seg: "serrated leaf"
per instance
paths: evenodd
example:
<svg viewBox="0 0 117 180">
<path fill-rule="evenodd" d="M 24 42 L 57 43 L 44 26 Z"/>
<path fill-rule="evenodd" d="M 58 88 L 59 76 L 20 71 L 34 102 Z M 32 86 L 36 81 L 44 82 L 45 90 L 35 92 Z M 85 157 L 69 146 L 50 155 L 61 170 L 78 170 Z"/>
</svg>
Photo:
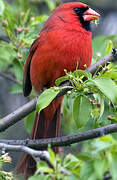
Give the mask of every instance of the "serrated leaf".
<svg viewBox="0 0 117 180">
<path fill-rule="evenodd" d="M 105 96 L 114 104 L 117 103 L 117 86 L 114 81 L 110 80 L 112 79 L 104 78 L 95 78 L 97 79 L 93 80 L 94 83 Z"/>
<path fill-rule="evenodd" d="M 90 99 L 85 96 L 77 96 L 75 100 L 74 99 L 73 110 L 73 116 L 77 126 L 77 128 L 81 128 L 82 127 L 86 124 L 90 117 L 92 107 L 91 104 Z"/>
<path fill-rule="evenodd" d="M 47 107 L 54 99 L 60 91 L 60 89 L 55 87 L 52 87 L 48 89 L 43 92 L 39 97 L 37 101 L 36 107 L 36 111 L 39 112 L 43 109 Z"/>
</svg>

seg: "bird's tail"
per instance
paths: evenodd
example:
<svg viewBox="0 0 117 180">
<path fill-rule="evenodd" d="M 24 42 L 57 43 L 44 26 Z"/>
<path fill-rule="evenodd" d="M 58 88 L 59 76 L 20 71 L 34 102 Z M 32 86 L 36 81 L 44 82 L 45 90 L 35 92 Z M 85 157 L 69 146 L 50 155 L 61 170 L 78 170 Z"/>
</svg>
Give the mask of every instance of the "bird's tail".
<svg viewBox="0 0 117 180">
<path fill-rule="evenodd" d="M 30 138 L 31 139 L 39 139 L 48 138 L 57 137 L 59 136 L 60 122 L 60 115 L 61 109 L 62 97 L 58 99 L 57 99 L 50 104 L 50 105 L 40 112 L 40 114 L 36 113 L 35 120 L 32 131 Z M 36 170 L 36 163 L 34 159 L 29 155 L 28 154 L 24 154 L 19 161 L 16 167 L 16 170 L 18 174 L 21 174 L 26 178 L 24 179 L 28 179 L 28 177 L 33 175 Z"/>
</svg>

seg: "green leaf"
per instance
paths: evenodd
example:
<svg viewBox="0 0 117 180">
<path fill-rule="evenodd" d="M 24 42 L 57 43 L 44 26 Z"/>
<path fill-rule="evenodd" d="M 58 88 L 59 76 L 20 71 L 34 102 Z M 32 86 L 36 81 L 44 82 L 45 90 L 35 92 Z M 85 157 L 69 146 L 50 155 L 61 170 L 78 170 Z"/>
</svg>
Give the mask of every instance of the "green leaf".
<svg viewBox="0 0 117 180">
<path fill-rule="evenodd" d="M 113 146 L 114 145 L 110 142 L 106 142 L 98 140 L 96 140 L 94 144 L 95 149 L 94 152 L 95 153 L 99 152 L 100 151 L 104 150 Z"/>
<path fill-rule="evenodd" d="M 56 5 L 54 1 L 52 0 L 45 0 L 46 4 L 47 2 L 48 7 L 50 10 L 51 11 L 56 8 Z"/>
<path fill-rule="evenodd" d="M 42 180 L 51 180 L 51 178 L 49 178 L 45 175 L 35 175 L 27 179 L 30 180 L 39 180 L 37 179 Z"/>
<path fill-rule="evenodd" d="M 53 173 L 53 169 L 48 167 L 40 167 L 39 166 L 38 171 L 42 173 L 42 172 L 45 173 Z"/>
<path fill-rule="evenodd" d="M 81 161 L 75 156 L 73 154 L 69 154 L 65 157 L 67 158 L 64 160 L 65 165 L 64 163 L 64 167 L 70 170 L 72 170 L 78 165 L 79 165 Z M 72 168 L 73 169 L 71 169 L 71 168 Z"/>
<path fill-rule="evenodd" d="M 28 178 L 28 180 L 35 180 L 39 179 L 39 176 L 38 175 L 34 175 L 34 176 Z M 44 175 L 41 176 L 44 177 Z"/>
<path fill-rule="evenodd" d="M 47 107 L 54 99 L 60 91 L 60 89 L 55 87 L 52 87 L 48 89 L 43 92 L 39 97 L 37 101 L 36 107 L 36 111 L 39 112 L 43 109 Z"/>
<path fill-rule="evenodd" d="M 15 27 L 18 23 L 16 19 L 15 14 L 14 14 L 12 9 L 10 5 L 6 2 L 4 2 L 5 6 L 5 7 L 3 15 L 3 19 L 7 20 L 8 25 L 4 27 L 6 31 L 6 32 L 10 39 L 12 39 L 14 36 L 14 29 Z"/>
<path fill-rule="evenodd" d="M 113 70 L 109 70 L 105 72 L 105 73 L 100 76 L 103 77 L 114 79 L 117 79 L 117 70 L 115 69 L 111 69 Z"/>
<path fill-rule="evenodd" d="M 53 169 L 47 166 L 49 165 L 47 163 L 43 161 L 39 161 L 37 164 L 37 169 L 35 174 L 39 174 L 40 172 L 43 173 L 41 172 L 48 173 L 53 173 Z"/>
<path fill-rule="evenodd" d="M 104 159 L 96 159 L 94 162 L 94 168 L 98 178 L 100 179 L 104 179 L 103 178 L 105 172 L 105 168 L 107 164 L 106 160 Z"/>
<path fill-rule="evenodd" d="M 110 80 L 112 79 L 104 78 L 95 78 L 97 79 L 93 80 L 94 83 L 103 94 L 114 104 L 117 103 L 117 86 L 114 81 Z"/>
<path fill-rule="evenodd" d="M 0 0 L 0 16 L 2 16 L 5 8 L 4 5 L 4 4 L 2 0 Z"/>
<path fill-rule="evenodd" d="M 86 161 L 87 160 L 91 160 L 93 158 L 91 154 L 89 153 L 80 153 L 82 154 L 78 154 L 75 156 L 82 160 Z"/>
<path fill-rule="evenodd" d="M 112 50 L 113 46 L 113 42 L 110 40 L 109 39 L 106 50 L 106 55 L 109 54 Z"/>
<path fill-rule="evenodd" d="M 93 163 L 92 162 L 88 162 L 86 163 L 85 163 L 81 170 L 81 173 L 80 174 L 81 180 L 89 180 L 89 179 L 94 172 Z"/>
<path fill-rule="evenodd" d="M 91 112 L 92 106 L 90 101 L 89 98 L 88 98 L 85 96 L 77 96 L 75 100 L 74 99 L 73 110 L 73 116 L 77 126 L 79 128 L 83 127 L 87 122 L 89 120 Z"/>
<path fill-rule="evenodd" d="M 62 180 L 79 180 L 75 175 L 71 174 L 67 176 L 64 176 L 66 177 Z"/>
<path fill-rule="evenodd" d="M 22 83 L 23 73 L 23 68 L 20 63 L 18 59 L 15 58 L 13 62 L 12 72 L 13 72 L 17 80 L 21 81 Z"/>
<path fill-rule="evenodd" d="M 112 135 L 105 135 L 107 136 L 103 136 L 97 139 L 104 142 L 109 142 L 114 143 L 115 140 L 114 139 Z"/>
<path fill-rule="evenodd" d="M 16 52 L 15 52 L 11 43 L 1 42 L 0 45 L 0 71 L 2 68 L 2 70 L 6 68 L 9 64 L 12 64 L 13 60 L 16 56 Z"/>
<path fill-rule="evenodd" d="M 73 72 L 76 77 L 78 76 L 81 77 L 82 76 L 91 78 L 92 75 L 90 75 L 92 74 L 86 71 L 82 70 L 77 69 L 79 70 L 76 70 Z"/>
<path fill-rule="evenodd" d="M 55 160 L 56 162 L 55 155 L 55 154 L 51 148 L 49 146 L 48 150 L 49 154 L 49 159 L 51 164 L 54 166 L 56 165 L 56 164 Z"/>
<path fill-rule="evenodd" d="M 22 24 L 24 24 L 22 25 L 26 24 L 29 18 L 30 14 L 30 9 L 28 9 L 25 13 Z"/>
<path fill-rule="evenodd" d="M 35 112 L 30 113 L 26 118 L 25 121 L 25 126 L 28 133 L 31 133 L 32 128 L 34 123 L 35 117 Z"/>
<path fill-rule="evenodd" d="M 117 180 L 117 152 L 114 152 L 111 154 L 112 158 L 112 162 L 110 162 L 110 164 L 111 168 L 110 166 L 112 178 L 113 180 Z"/>
<path fill-rule="evenodd" d="M 92 43 L 93 49 L 93 58 L 97 60 L 105 56 L 105 50 L 107 46 L 107 42 L 105 38 L 107 37 L 105 36 L 97 36 L 93 39 Z"/>
<path fill-rule="evenodd" d="M 57 79 L 56 78 L 55 85 L 58 86 L 65 81 L 69 80 L 68 79 L 68 76 L 64 76 L 62 77 L 61 77 Z"/>
</svg>

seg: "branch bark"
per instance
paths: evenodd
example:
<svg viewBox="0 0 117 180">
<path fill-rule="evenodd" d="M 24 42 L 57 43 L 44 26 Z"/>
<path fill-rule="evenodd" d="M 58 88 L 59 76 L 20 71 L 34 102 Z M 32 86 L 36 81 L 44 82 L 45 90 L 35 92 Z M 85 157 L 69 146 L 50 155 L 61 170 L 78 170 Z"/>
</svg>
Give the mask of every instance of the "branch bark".
<svg viewBox="0 0 117 180">
<path fill-rule="evenodd" d="M 57 147 L 68 146 L 72 144 L 77 143 L 91 139 L 99 137 L 112 133 L 117 132 L 117 124 L 113 124 L 109 125 L 95 129 L 71 135 L 61 137 L 53 138 L 44 139 L 34 140 L 28 140 L 30 139 L 24 140 L 0 140 L 0 144 L 3 143 L 8 145 L 25 146 L 30 148 L 39 149 L 37 150 L 42 150 L 48 147 L 48 143 L 49 145 L 50 143 L 51 147 Z"/>
<path fill-rule="evenodd" d="M 9 127 L 13 125 L 25 117 L 30 113 L 34 111 L 36 108 L 36 104 L 38 97 L 36 97 L 36 98 L 30 101 L 26 104 L 19 108 L 15 111 L 3 118 L 0 122 L 0 132 L 4 131 L 9 128 Z"/>
<path fill-rule="evenodd" d="M 12 113 L 3 118 L 1 122 L 0 120 L 0 132 L 4 131 L 5 130 L 19 121 L 23 118 L 27 116 L 29 113 L 33 112 L 36 108 L 36 103 L 38 98 L 36 96 L 36 98 L 32 100 L 18 109 Z M 90 73 L 94 74 L 94 73 L 100 66 L 104 66 L 107 63 L 111 61 L 116 61 L 117 59 L 117 50 L 113 49 L 113 51 L 109 54 L 96 63 L 89 67 L 88 70 Z M 66 88 L 57 95 L 57 98 L 66 94 L 70 89 L 71 88 Z"/>
<path fill-rule="evenodd" d="M 19 151 L 24 152 L 31 155 L 35 160 L 43 159 L 47 161 L 48 163 L 49 161 L 49 155 L 48 151 L 38 151 L 25 146 L 19 145 L 11 145 L 3 143 L 0 143 L 0 149 L 2 150 L 3 148 L 5 154 L 6 149 L 8 152 L 9 150 L 12 151 Z"/>
</svg>

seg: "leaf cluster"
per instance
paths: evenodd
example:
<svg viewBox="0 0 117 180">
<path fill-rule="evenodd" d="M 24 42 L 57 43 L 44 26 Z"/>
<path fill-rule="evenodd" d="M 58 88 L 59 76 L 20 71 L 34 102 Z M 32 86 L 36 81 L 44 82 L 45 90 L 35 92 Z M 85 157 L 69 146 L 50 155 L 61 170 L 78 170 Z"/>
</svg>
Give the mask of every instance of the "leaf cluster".
<svg viewBox="0 0 117 180">
<path fill-rule="evenodd" d="M 113 136 L 109 135 L 106 136 L 102 137 L 92 141 L 90 145 L 90 151 L 88 152 L 84 152 L 75 155 L 71 154 L 66 155 L 66 157 L 62 157 L 59 155 L 55 155 L 53 151 L 49 148 L 48 150 L 49 154 L 49 160 L 53 167 L 54 168 L 49 167 L 49 165 L 45 162 L 41 161 L 37 163 L 37 170 L 34 176 L 28 179 L 30 180 L 34 180 L 38 178 L 46 180 L 54 179 L 59 180 L 63 179 L 64 180 L 92 180 L 96 179 L 97 180 L 101 180 L 105 177 L 107 176 L 115 180 L 117 179 L 116 167 L 117 159 L 117 141 Z"/>
<path fill-rule="evenodd" d="M 3 171 L 3 168 L 2 167 L 4 163 L 10 163 L 11 161 L 11 157 L 7 154 L 9 153 L 6 153 L 0 156 L 0 179 L 5 180 L 13 180 L 13 174 L 10 172 Z"/>
<path fill-rule="evenodd" d="M 117 89 L 116 78 L 117 66 L 113 65 L 114 64 L 110 64 L 102 68 L 101 66 L 102 70 L 97 74 L 96 72 L 94 76 L 92 76 L 89 72 L 81 70 L 77 70 L 73 72 L 66 72 L 66 75 L 56 80 L 56 85 L 58 86 L 62 83 L 68 80 L 71 84 L 71 91 L 68 91 L 67 96 L 71 99 L 72 103 L 70 104 L 72 112 L 73 118 L 75 121 L 77 128 L 80 129 L 86 126 L 91 119 L 93 119 L 94 126 L 92 128 L 98 127 L 102 125 L 102 118 L 104 114 L 106 108 L 110 109 L 113 113 L 112 121 L 113 120 L 117 121 L 116 120 L 116 116 L 117 96 Z M 44 108 L 48 106 L 57 95 L 59 92 L 63 90 L 63 88 L 68 88 L 66 87 L 52 87 L 52 88 L 45 90 L 40 96 L 37 102 L 37 111 L 39 112 Z M 107 120 L 107 124 L 111 123 L 109 122 L 111 121 Z M 68 107 L 68 105 L 65 106 Z M 114 75 L 115 72 L 115 77 Z"/>
</svg>

